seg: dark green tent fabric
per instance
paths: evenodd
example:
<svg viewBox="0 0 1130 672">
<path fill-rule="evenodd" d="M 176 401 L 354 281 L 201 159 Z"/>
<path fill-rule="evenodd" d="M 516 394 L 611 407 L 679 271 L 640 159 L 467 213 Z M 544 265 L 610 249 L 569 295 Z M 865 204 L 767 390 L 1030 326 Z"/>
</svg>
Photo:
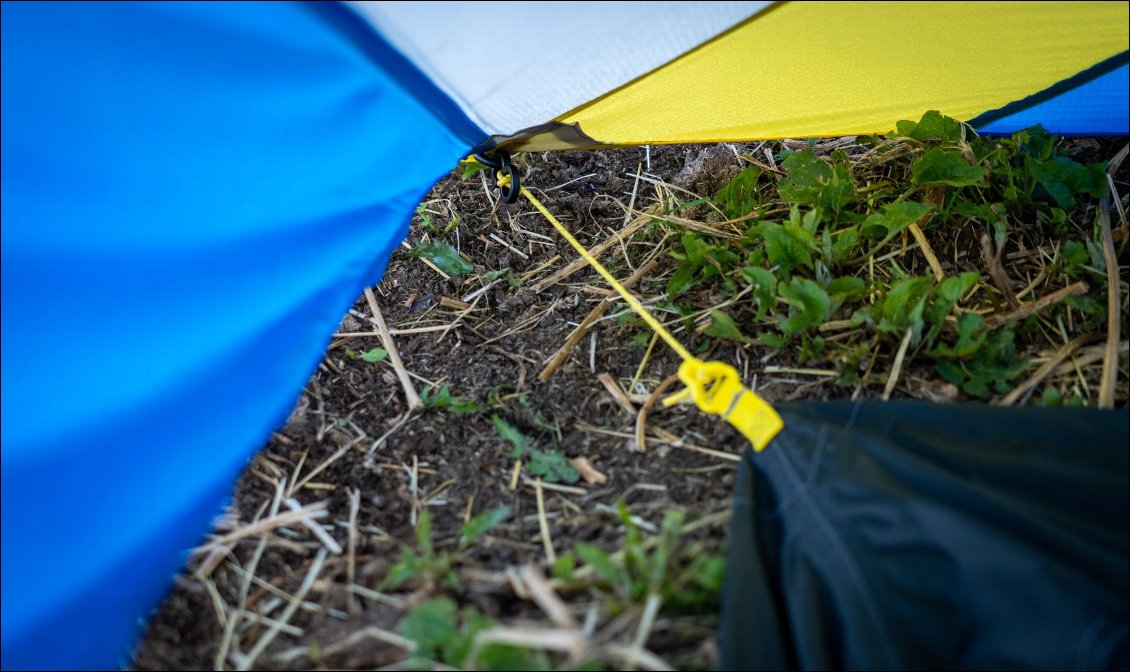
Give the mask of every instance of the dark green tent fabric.
<svg viewBox="0 0 1130 672">
<path fill-rule="evenodd" d="M 1125 669 L 1127 665 L 1128 613 L 1128 416 L 1126 410 L 1011 408 L 905 402 L 807 403 L 780 406 L 786 429 L 761 453 L 746 452 L 736 484 L 721 632 L 721 669 Z"/>
</svg>

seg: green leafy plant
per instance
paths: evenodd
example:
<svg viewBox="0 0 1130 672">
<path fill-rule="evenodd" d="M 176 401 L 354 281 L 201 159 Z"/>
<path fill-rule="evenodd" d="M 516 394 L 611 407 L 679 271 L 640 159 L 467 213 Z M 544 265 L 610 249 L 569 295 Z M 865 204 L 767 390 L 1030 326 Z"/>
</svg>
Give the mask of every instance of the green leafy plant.
<svg viewBox="0 0 1130 672">
<path fill-rule="evenodd" d="M 683 233 L 681 240 L 683 252 L 671 252 L 672 256 L 681 262 L 668 284 L 667 291 L 672 298 L 690 289 L 698 283 L 724 274 L 740 261 L 740 255 L 726 244 L 714 244 L 708 243 L 690 231 Z"/>
<path fill-rule="evenodd" d="M 703 333 L 706 335 L 742 343 L 748 343 L 753 341 L 742 334 L 730 316 L 723 312 L 715 310 L 710 313 L 711 321 L 709 326 Z"/>
<path fill-rule="evenodd" d="M 457 414 L 467 414 L 476 412 L 481 409 L 477 402 L 467 397 L 452 395 L 448 385 L 444 384 L 437 390 L 433 387 L 424 388 L 419 394 L 422 405 L 429 409 L 445 409 Z"/>
<path fill-rule="evenodd" d="M 760 197 L 758 187 L 763 171 L 757 167 L 747 167 L 740 171 L 736 177 L 718 192 L 714 199 L 715 203 L 720 206 L 728 218 L 735 219 L 747 215 L 760 204 Z"/>
<path fill-rule="evenodd" d="M 374 363 L 382 361 L 388 357 L 388 351 L 382 348 L 377 347 L 361 353 L 359 354 L 359 358 L 365 361 Z"/>
<path fill-rule="evenodd" d="M 446 243 L 439 242 L 418 243 L 411 255 L 426 258 L 442 270 L 451 275 L 461 275 L 469 273 L 473 270 L 473 265 L 461 257 L 454 247 Z"/>
<path fill-rule="evenodd" d="M 956 120 L 931 110 L 915 121 L 901 121 L 888 137 L 859 138 L 858 144 L 871 147 L 850 157 L 840 150 L 822 156 L 812 140 L 806 149 L 777 153 L 784 176 L 746 169 L 713 197 L 728 216 L 743 215 L 755 207 L 767 214 L 753 219 L 740 243 L 685 233 L 675 257 L 681 262 L 668 282 L 669 298 L 678 296 L 682 314 L 711 315 L 699 350 L 727 341 L 742 347 L 755 343 L 788 350 L 797 362 L 836 367 L 838 384 L 862 385 L 871 370 L 886 369 L 874 360 L 891 358 L 909 331 L 908 363 L 925 359 L 969 396 L 984 397 L 1003 393 L 1026 364 L 1022 353 L 1032 334 L 1065 327 L 1098 329 L 1106 318 L 1103 298 L 1093 289 L 1000 331 L 989 330 L 982 315 L 1001 311 L 999 269 L 985 267 L 979 238 L 987 230 L 994 250 L 1034 249 L 1041 234 L 1067 239 L 1043 272 L 1051 285 L 1105 273 L 1105 264 L 1087 212 L 1080 207 L 1106 195 L 1105 164 L 1085 166 L 1069 155 L 1060 139 L 1035 126 L 1002 139 L 981 137 Z M 702 304 L 738 296 L 746 299 L 727 302 L 725 311 Z M 928 275 L 924 263 L 932 252 L 941 260 Z M 911 252 L 929 243 L 933 251 Z M 766 215 L 786 210 L 783 219 Z M 906 233 L 917 224 L 913 241 Z"/>
<path fill-rule="evenodd" d="M 458 583 L 458 578 L 451 568 L 454 560 L 449 553 L 437 553 L 432 542 L 430 514 L 426 506 L 421 508 L 419 518 L 416 528 L 416 539 L 419 552 L 404 546 L 401 559 L 392 566 L 381 585 L 382 589 L 395 589 L 410 581 L 426 586 L 437 586 L 452 587 Z"/>
<path fill-rule="evenodd" d="M 922 142 L 933 141 L 939 141 L 949 144 L 955 143 L 962 138 L 962 126 L 960 122 L 945 116 L 936 110 L 932 110 L 925 113 L 921 119 L 917 122 L 905 120 L 897 122 L 895 132 L 893 136 Z"/>
<path fill-rule="evenodd" d="M 567 581 L 576 581 L 577 570 L 575 566 L 577 558 L 595 575 L 598 585 L 614 594 L 623 605 L 641 604 L 650 598 L 659 600 L 664 604 L 692 610 L 710 610 L 719 604 L 724 566 L 724 559 L 719 553 L 706 552 L 694 545 L 684 543 L 682 534 L 685 518 L 681 510 L 670 510 L 665 515 L 653 544 L 646 544 L 640 528 L 623 502 L 618 502 L 616 507 L 618 517 L 625 530 L 619 559 L 592 544 L 574 542 L 575 558 L 568 554 L 554 566 L 554 575 Z"/>
<path fill-rule="evenodd" d="M 493 670 L 551 670 L 549 657 L 543 652 L 493 642 L 475 649 L 476 639 L 479 634 L 496 627 L 500 624 L 469 606 L 460 610 L 451 598 L 441 597 L 419 603 L 403 620 L 400 627 L 402 635 L 416 644 L 412 659 L 418 667 L 425 667 L 431 661 L 462 668 Z"/>
<path fill-rule="evenodd" d="M 462 533 L 459 544 L 461 550 L 468 547 L 493 528 L 505 520 L 510 514 L 511 510 L 509 506 L 499 506 L 477 514 L 462 526 Z"/>
<path fill-rule="evenodd" d="M 976 397 L 989 397 L 992 393 L 1005 394 L 1012 389 L 1010 382 L 1027 368 L 1027 360 L 1016 352 L 1013 331 L 1001 331 L 985 336 L 967 358 L 961 361 L 939 361 L 936 366 L 938 373 L 946 380 L 961 387 L 964 392 Z M 959 342 L 953 346 L 954 351 L 959 348 L 962 334 L 959 334 Z"/>
<path fill-rule="evenodd" d="M 855 195 L 855 189 L 849 164 L 844 156 L 834 162 L 815 156 L 810 149 L 791 154 L 783 161 L 783 166 L 788 176 L 780 181 L 779 190 L 782 197 L 789 202 L 794 204 L 818 206 L 828 211 L 837 212 L 851 203 Z"/>
<path fill-rule="evenodd" d="M 532 474 L 550 482 L 576 483 L 580 477 L 579 471 L 558 451 L 552 449 L 543 451 L 533 447 L 533 440 L 522 433 L 497 415 L 492 415 L 492 421 L 499 436 L 514 446 L 509 456 L 513 459 L 527 459 L 527 468 Z"/>
<path fill-rule="evenodd" d="M 779 327 L 784 335 L 789 336 L 818 325 L 829 317 L 833 301 L 826 290 L 817 283 L 806 278 L 794 277 L 788 282 L 782 281 L 778 287 L 778 294 L 791 306 L 788 315 L 781 320 Z"/>
<path fill-rule="evenodd" d="M 963 187 L 983 184 L 987 169 L 981 166 L 971 166 L 961 152 L 936 148 L 929 150 L 911 164 L 911 174 L 913 183 L 919 187 L 942 186 Z"/>
<path fill-rule="evenodd" d="M 460 179 L 464 181 L 481 171 L 486 170 L 490 167 L 473 159 L 464 163 L 460 172 Z"/>
</svg>

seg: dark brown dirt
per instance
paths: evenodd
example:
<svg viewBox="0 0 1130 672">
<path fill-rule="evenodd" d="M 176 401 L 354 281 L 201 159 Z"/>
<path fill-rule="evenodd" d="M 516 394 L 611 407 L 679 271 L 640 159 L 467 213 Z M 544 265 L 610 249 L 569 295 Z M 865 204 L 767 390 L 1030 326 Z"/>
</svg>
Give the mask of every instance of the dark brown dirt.
<svg viewBox="0 0 1130 672">
<path fill-rule="evenodd" d="M 533 604 L 516 597 L 504 570 L 545 561 L 532 486 L 510 487 L 515 460 L 490 420 L 495 413 L 545 448 L 588 459 L 609 481 L 603 485 L 576 484 L 585 494 L 545 492 L 554 548 L 561 554 L 579 540 L 615 550 L 622 544 L 623 528 L 611 507 L 621 499 L 646 522 L 658 527 L 665 511 L 678 506 L 691 521 L 729 509 L 735 463 L 669 443 L 657 443 L 645 453 L 632 451 L 635 418 L 620 408 L 596 378 L 606 372 L 627 388 L 646 352 L 649 334 L 636 322 L 605 318 L 581 343 L 555 375 L 541 383 L 537 373 L 602 296 L 590 290 L 605 285 L 589 268 L 537 295 L 529 287 L 577 256 L 527 203 L 493 208 L 478 174 L 463 182 L 455 174 L 433 188 L 425 203 L 439 232 L 457 215 L 461 223 L 447 236 L 425 230 L 417 216 L 408 243 L 414 246 L 424 235 L 453 243 L 475 264 L 475 273 L 448 281 L 402 248 L 394 255 L 376 295 L 389 326 L 399 330 L 455 323 L 449 331 L 397 335 L 394 339 L 419 391 L 431 382 L 478 403 L 480 411 L 459 416 L 448 409 L 425 410 L 406 419 L 405 394 L 388 362 L 372 363 L 347 356 L 381 346 L 379 337 L 337 338 L 309 382 L 288 423 L 279 429 L 237 484 L 231 508 L 243 525 L 272 500 L 278 478 L 301 479 L 351 442 L 358 442 L 293 496 L 304 505 L 326 500 L 334 538 L 346 545 L 350 488 L 360 490 L 356 584 L 377 591 L 406 546 L 416 548 L 415 508 L 428 507 L 436 550 L 455 552 L 465 515 L 507 504 L 511 516 L 454 561 L 459 586 L 442 592 L 498 620 L 546 619 Z M 731 147 L 657 147 L 521 157 L 525 182 L 585 245 L 597 244 L 622 228 L 638 170 L 693 193 L 710 196 L 740 168 Z M 331 556 L 307 599 L 321 607 L 313 612 L 299 609 L 290 621 L 303 635 L 281 634 L 255 664 L 260 669 L 372 668 L 393 665 L 407 656 L 403 649 L 368 638 L 326 657 L 315 654 L 370 625 L 395 633 L 408 607 L 429 595 L 428 587 L 410 583 L 390 593 L 400 606 L 361 599 L 358 613 L 347 611 L 345 555 Z M 193 563 L 155 616 L 135 656 L 136 669 L 211 669 L 223 634 L 212 594 L 192 573 Z M 274 535 L 255 575 L 293 596 L 320 544 L 298 525 Z M 655 653 L 688 668 L 711 666 L 714 614 L 661 623 L 647 644 Z M 737 455 L 747 444 L 733 429 L 688 407 L 655 408 L 648 423 L 696 445 Z M 756 385 L 766 399 L 837 397 L 851 393 L 823 378 L 761 376 Z M 792 364 L 780 351 L 716 341 L 709 357 L 745 366 L 746 380 L 766 364 Z M 616 276 L 624 277 L 655 249 L 662 233 L 654 226 L 602 258 Z M 256 545 L 251 538 L 211 574 L 220 600 L 237 604 L 241 579 L 231 564 L 247 565 Z M 639 377 L 640 392 L 652 391 L 679 366 L 677 357 L 658 343 Z M 660 297 L 677 262 L 665 253 L 635 291 L 641 297 Z M 933 398 L 937 375 L 912 369 L 895 396 Z M 442 298 L 461 300 L 482 287 L 482 274 L 505 268 L 511 271 L 466 311 L 441 304 Z M 342 323 L 341 332 L 373 331 L 363 296 Z M 716 552 L 724 542 L 724 523 L 694 531 L 691 539 Z M 641 179 L 635 199 L 637 211 L 655 202 L 655 186 Z M 253 612 L 273 596 L 256 584 L 247 602 Z M 247 652 L 266 629 L 255 625 L 241 636 L 241 650 Z M 678 338 L 693 351 L 702 339 L 685 329 Z M 1112 155 L 1107 145 L 1082 149 Z M 870 386 L 864 394 L 877 397 L 882 386 Z M 523 254 L 491 240 L 492 233 Z M 413 468 L 419 476 L 415 495 L 411 487 Z M 520 288 L 509 281 L 525 276 Z M 618 303 L 606 315 L 622 312 Z"/>
<path fill-rule="evenodd" d="M 684 507 L 690 520 L 729 508 L 734 463 L 667 444 L 633 453 L 630 439 L 598 433 L 590 428 L 632 434 L 635 419 L 617 406 L 596 377 L 605 372 L 627 385 L 646 351 L 643 327 L 606 320 L 598 324 L 591 370 L 589 336 L 547 383 L 536 379 L 544 364 L 602 296 L 581 291 L 581 285 L 604 286 L 587 268 L 538 296 L 501 280 L 452 331 L 395 336 L 407 370 L 478 402 L 483 411 L 462 416 L 440 409 L 419 413 L 397 429 L 408 407 L 392 367 L 347 357 L 347 348 L 359 353 L 381 345 L 379 337 L 337 339 L 309 383 L 289 422 L 277 432 L 238 483 L 231 508 L 245 525 L 273 497 L 275 473 L 306 475 L 354 438 L 366 437 L 295 495 L 304 504 L 326 499 L 333 521 L 348 520 L 350 487 L 361 490 L 357 584 L 376 590 L 405 544 L 415 546 L 409 471 L 417 464 L 419 498 L 428 502 L 437 550 L 454 548 L 468 507 L 475 513 L 502 505 L 512 506 L 512 516 L 459 559 L 459 566 L 487 574 L 544 560 L 533 489 L 523 485 L 511 491 L 512 449 L 495 431 L 490 416 L 496 413 L 546 449 L 560 449 L 568 458 L 585 457 L 609 479 L 605 486 L 583 486 L 586 495 L 546 492 L 553 539 L 560 553 L 579 540 L 618 549 L 623 532 L 610 506 L 623 499 L 635 514 L 657 526 L 668 507 Z M 544 277 L 576 256 L 530 205 L 500 206 L 494 214 L 478 175 L 464 182 L 453 176 L 438 184 L 426 201 L 430 210 L 460 216 L 459 232 L 445 236 L 475 263 L 475 277 L 447 280 L 402 249 L 395 254 L 376 293 L 386 320 L 393 329 L 452 323 L 461 311 L 439 305 L 442 297 L 461 299 L 481 286 L 477 274 L 508 267 L 519 277 L 560 254 L 562 260 L 534 277 Z M 610 196 L 629 202 L 637 168 L 647 160 L 643 148 L 525 157 L 526 184 L 541 191 L 544 203 L 588 246 L 623 227 L 624 211 Z M 156 614 L 135 656 L 136 669 L 186 669 L 211 667 L 223 632 L 208 592 L 188 573 Z M 258 663 L 265 670 L 279 666 L 269 654 L 303 643 L 328 644 L 372 623 L 394 631 L 404 611 L 364 601 L 360 615 L 297 612 L 290 622 L 305 631 L 304 637 L 280 636 Z M 690 409 L 656 409 L 648 426 L 667 428 L 690 443 L 736 454 L 746 445 L 737 432 Z M 678 175 L 686 163 L 698 160 L 702 148 L 652 148 L 649 175 L 672 179 L 689 189 L 719 187 L 717 147 L 700 164 L 711 171 Z M 294 594 L 317 545 L 308 543 L 298 552 L 269 546 L 256 575 Z M 537 610 L 515 599 L 509 586 L 464 581 L 454 594 L 497 619 Z M 370 642 L 322 664 L 370 668 L 403 659 L 403 650 Z M 330 581 L 315 601 L 344 610 L 345 562 L 334 556 L 321 577 Z M 659 344 L 649 359 L 640 381 L 649 391 L 677 369 L 678 359 Z M 658 296 L 676 262 L 661 255 L 655 273 L 636 288 L 639 296 Z M 225 563 L 213 574 L 220 596 L 229 605 L 237 603 L 240 577 Z M 340 331 L 374 331 L 369 322 L 347 315 Z M 695 534 L 717 547 L 725 534 L 722 525 Z M 527 259 L 488 238 L 492 232 L 524 252 Z M 630 257 L 643 258 L 651 245 L 633 242 Z M 248 541 L 235 554 L 245 564 L 255 545 Z M 424 233 L 417 217 L 408 242 L 414 245 Z M 615 272 L 624 265 L 618 252 L 604 259 Z M 725 345 L 712 355 L 733 361 L 733 348 Z M 640 181 L 637 209 L 653 187 Z M 708 638 L 713 617 L 705 617 L 698 635 Z M 251 590 L 250 605 L 265 601 L 263 589 Z M 354 309 L 365 317 L 372 313 L 362 297 Z M 346 535 L 340 521 L 334 535 L 344 546 Z M 441 230 L 450 215 L 432 215 Z M 391 430 L 370 457 L 369 446 Z M 729 168 L 738 169 L 733 153 L 727 151 Z M 693 651 L 703 642 L 678 645 Z M 679 653 L 659 645 L 658 654 Z M 293 664 L 308 667 L 308 657 Z"/>
</svg>

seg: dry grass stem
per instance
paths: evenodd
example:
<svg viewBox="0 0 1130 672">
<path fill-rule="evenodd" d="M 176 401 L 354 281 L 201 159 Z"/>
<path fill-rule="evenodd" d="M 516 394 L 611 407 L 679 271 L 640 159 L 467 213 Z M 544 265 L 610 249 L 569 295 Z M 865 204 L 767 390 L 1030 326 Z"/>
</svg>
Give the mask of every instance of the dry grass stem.
<svg viewBox="0 0 1130 672">
<path fill-rule="evenodd" d="M 342 447 L 314 469 L 300 481 L 296 482 L 294 486 L 289 489 L 287 493 L 288 497 L 300 490 L 310 482 L 314 478 L 367 437 L 363 435 L 353 439 Z M 297 469 L 294 475 L 297 476 Z"/>
<path fill-rule="evenodd" d="M 538 376 L 539 381 L 546 382 L 553 374 L 566 360 L 594 323 L 600 319 L 613 303 L 607 301 L 600 301 L 570 334 L 563 345 L 552 357 Z M 658 262 L 653 260 L 643 265 L 628 278 L 620 283 L 626 288 L 630 289 L 655 268 Z"/>
<path fill-rule="evenodd" d="M 237 605 L 233 616 L 226 624 L 220 646 L 213 661 L 214 669 L 222 670 L 227 659 L 234 635 L 236 625 L 245 613 L 251 582 L 267 544 L 267 538 L 264 534 L 260 539 L 246 570 L 247 574 L 241 583 Z M 272 518 L 277 515 L 283 498 L 286 482 L 284 478 L 276 488 L 267 517 Z M 254 520 L 257 522 L 264 509 L 262 507 Z"/>
<path fill-rule="evenodd" d="M 449 326 L 445 324 L 420 327 L 406 328 L 390 328 L 388 332 L 392 335 L 407 335 L 442 331 Z M 334 338 L 344 339 L 360 337 L 378 337 L 382 335 L 380 331 L 367 331 L 365 332 L 337 332 L 333 334 Z"/>
<path fill-rule="evenodd" d="M 900 376 L 906 353 L 908 349 L 913 332 L 913 327 L 908 327 L 898 349 L 892 368 L 891 372 L 886 383 L 882 397 L 884 401 L 889 399 Z"/>
<path fill-rule="evenodd" d="M 915 239 L 934 275 L 939 283 L 946 277 L 937 257 L 933 251 L 924 233 L 921 229 L 918 223 L 912 223 L 908 228 Z"/>
<path fill-rule="evenodd" d="M 438 304 L 442 307 L 450 308 L 463 311 L 471 308 L 471 304 L 449 297 L 440 297 Z"/>
<path fill-rule="evenodd" d="M 360 504 L 360 489 L 350 487 L 347 491 L 350 501 L 350 512 L 348 521 L 347 562 L 347 585 L 352 586 L 356 584 L 356 551 L 359 538 L 357 527 L 357 520 Z M 346 592 L 346 609 L 352 616 L 360 613 L 360 605 L 352 592 Z"/>
<path fill-rule="evenodd" d="M 415 642 L 392 632 L 373 626 L 369 626 L 351 634 L 344 638 L 327 646 L 321 650 L 321 657 L 330 657 L 341 653 L 366 640 L 376 640 L 409 651 L 414 651 L 416 647 Z"/>
<path fill-rule="evenodd" d="M 598 258 L 615 245 L 621 244 L 636 232 L 656 218 L 662 207 L 657 204 L 648 209 L 647 213 L 638 217 L 627 226 L 604 241 L 588 249 L 594 258 Z M 569 277 L 588 266 L 584 258 L 577 258 L 562 269 L 532 286 L 533 292 L 539 293 Z"/>
<path fill-rule="evenodd" d="M 342 547 L 319 525 L 308 518 L 304 518 L 301 522 L 305 527 L 307 527 L 330 552 L 335 555 L 340 555 L 343 551 Z M 292 511 L 301 511 L 303 507 L 298 501 L 292 498 L 288 498 L 284 501 Z"/>
<path fill-rule="evenodd" d="M 200 546 L 193 550 L 193 554 L 202 554 L 221 547 L 230 547 L 239 540 L 264 533 L 276 528 L 287 526 L 307 520 L 324 517 L 328 515 L 324 502 L 319 502 L 310 506 L 294 511 L 285 512 L 245 526 Z"/>
<path fill-rule="evenodd" d="M 543 490 L 549 490 L 566 494 L 579 495 L 585 495 L 589 492 L 583 488 L 572 486 L 546 482 L 535 479 L 531 479 L 523 477 L 523 483 L 529 487 L 535 489 L 539 488 Z"/>
<path fill-rule="evenodd" d="M 240 661 L 237 670 L 249 670 L 261 654 L 280 632 L 281 626 L 287 623 L 297 609 L 297 605 L 301 603 L 312 586 L 325 561 L 327 554 L 326 548 L 321 548 L 310 567 L 303 582 L 295 596 L 295 602 L 291 602 L 284 610 L 280 618 L 259 640 L 247 655 L 245 660 Z"/>
<path fill-rule="evenodd" d="M 551 630 L 530 628 L 502 626 L 482 631 L 475 636 L 471 647 L 463 663 L 463 669 L 474 670 L 482 649 L 489 644 L 500 644 L 525 648 L 541 649 L 567 653 L 574 659 L 582 657 L 587 649 L 587 642 L 580 630 L 558 629 Z"/>
<path fill-rule="evenodd" d="M 1074 373 L 1093 364 L 1104 361 L 1106 348 L 1105 344 L 1097 347 L 1086 348 L 1076 354 L 1071 361 L 1062 363 L 1052 372 L 1051 376 L 1056 377 Z M 1130 342 L 1124 340 L 1119 343 L 1118 352 L 1120 356 L 1126 356 L 1130 347 Z"/>
<path fill-rule="evenodd" d="M 598 376 L 598 379 L 620 408 L 630 415 L 636 415 L 637 411 L 633 404 L 617 381 L 608 373 L 603 373 Z"/>
<path fill-rule="evenodd" d="M 995 285 L 1005 298 L 1011 311 L 1020 307 L 1016 296 L 1011 286 L 1011 282 L 1002 264 L 1002 255 L 1003 247 L 994 250 L 992 237 L 987 231 L 981 235 L 980 241 L 983 260 Z"/>
<path fill-rule="evenodd" d="M 641 652 L 645 650 L 645 645 L 651 634 L 659 609 L 662 604 L 662 600 L 658 594 L 654 592 L 650 592 L 647 598 L 636 635 L 631 645 L 636 651 Z M 627 661 L 629 670 L 634 668 L 635 658 Z"/>
<path fill-rule="evenodd" d="M 578 629 L 578 624 L 566 605 L 536 568 L 526 565 L 521 568 L 518 573 L 524 583 L 530 597 L 555 624 L 563 628 L 572 629 Z"/>
<path fill-rule="evenodd" d="M 623 660 L 630 666 L 637 666 L 645 670 L 654 671 L 665 671 L 674 670 L 675 668 L 658 656 L 642 648 L 618 645 L 609 645 L 605 647 L 608 653 Z"/>
<path fill-rule="evenodd" d="M 767 374 L 780 373 L 785 373 L 799 375 L 805 375 L 825 377 L 837 377 L 839 372 L 829 369 L 822 369 L 800 368 L 776 366 L 767 366 L 762 370 Z"/>
<path fill-rule="evenodd" d="M 1071 296 L 1084 294 L 1089 290 L 1085 282 L 1080 281 L 1028 303 L 1021 305 L 1018 309 L 992 315 L 985 319 L 984 324 L 989 329 L 996 329 L 1012 321 L 1022 319 L 1039 312 L 1046 308 L 1056 304 Z"/>
<path fill-rule="evenodd" d="M 546 514 L 543 489 L 541 480 L 537 478 L 534 482 L 536 497 L 539 527 L 547 561 L 549 565 L 553 565 L 556 561 L 556 555 L 553 545 L 548 522 Z"/>
<path fill-rule="evenodd" d="M 1102 335 L 1098 333 L 1090 333 L 1076 337 L 1062 347 L 1029 378 L 1015 388 L 997 403 L 1004 406 L 1009 406 L 1014 404 L 1029 393 L 1054 371 L 1062 362 L 1073 354 L 1081 347 L 1090 343 L 1101 340 Z"/>
<path fill-rule="evenodd" d="M 665 379 L 655 390 L 651 392 L 641 406 L 636 419 L 634 449 L 639 452 L 646 452 L 646 428 L 647 416 L 656 403 L 673 384 L 679 380 L 677 374 L 672 374 Z"/>
<path fill-rule="evenodd" d="M 406 369 L 401 359 L 394 340 L 389 331 L 379 307 L 372 289 L 367 287 L 365 291 L 365 296 L 375 319 L 385 348 L 389 354 L 389 360 L 397 375 L 404 389 L 409 410 L 413 410 L 421 404 L 419 397 L 409 377 Z"/>
<path fill-rule="evenodd" d="M 496 242 L 526 260 L 530 257 L 524 252 L 516 248 L 493 232 L 489 234 L 490 239 Z"/>
<path fill-rule="evenodd" d="M 1110 192 L 1102 198 L 1099 209 L 1102 248 L 1106 267 L 1107 287 L 1107 338 L 1100 387 L 1099 406 L 1103 408 L 1113 408 L 1115 401 L 1115 389 L 1117 381 L 1118 354 L 1117 350 L 1120 337 L 1121 306 L 1119 288 L 1119 268 L 1112 235 L 1110 216 L 1110 193 L 1115 193 L 1111 178 L 1126 157 L 1130 144 L 1123 147 L 1110 163 L 1107 170 Z"/>
<path fill-rule="evenodd" d="M 449 275 L 428 259 L 422 256 L 418 259 L 437 273 L 445 280 L 450 280 L 451 276 Z M 411 247 L 407 241 L 401 242 L 401 247 L 407 250 L 411 250 Z"/>
</svg>

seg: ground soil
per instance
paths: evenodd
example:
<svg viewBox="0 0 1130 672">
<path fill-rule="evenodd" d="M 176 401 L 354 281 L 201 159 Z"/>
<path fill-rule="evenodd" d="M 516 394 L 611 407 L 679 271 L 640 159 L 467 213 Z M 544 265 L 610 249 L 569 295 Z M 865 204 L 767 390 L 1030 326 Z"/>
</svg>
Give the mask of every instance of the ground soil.
<svg viewBox="0 0 1130 672">
<path fill-rule="evenodd" d="M 436 549 L 455 551 L 465 515 L 507 504 L 513 515 L 457 559 L 458 586 L 444 593 L 501 621 L 545 620 L 538 608 L 516 596 L 506 568 L 545 562 L 534 487 L 524 480 L 511 488 L 514 459 L 490 420 L 495 413 L 545 448 L 559 449 L 569 458 L 584 457 L 609 480 L 603 485 L 578 483 L 582 493 L 547 491 L 545 503 L 554 547 L 561 553 L 580 540 L 614 550 L 622 543 L 623 530 L 612 507 L 621 499 L 645 522 L 658 526 L 666 509 L 681 507 L 691 521 L 729 509 L 736 462 L 689 448 L 697 446 L 736 455 L 748 445 L 733 429 L 686 406 L 654 410 L 648 424 L 680 438 L 634 451 L 635 418 L 620 407 L 597 378 L 607 372 L 631 393 L 648 393 L 677 370 L 678 358 L 659 343 L 637 377 L 648 343 L 639 324 L 602 320 L 547 382 L 537 378 L 544 365 L 599 300 L 604 284 L 588 268 L 536 295 L 529 287 L 576 256 L 529 204 L 495 206 L 478 174 L 464 181 L 454 174 L 434 187 L 424 202 L 440 232 L 458 214 L 459 226 L 445 237 L 476 265 L 474 274 L 449 280 L 400 248 L 374 294 L 390 327 L 399 330 L 454 324 L 450 330 L 396 335 L 395 342 L 417 389 L 448 384 L 451 393 L 475 400 L 484 411 L 461 415 L 438 409 L 407 415 L 406 397 L 391 366 L 348 356 L 382 346 L 379 336 L 336 337 L 285 425 L 277 430 L 236 486 L 230 512 L 245 525 L 272 500 L 279 478 L 301 479 L 352 442 L 357 442 L 294 495 L 303 505 L 325 500 L 335 539 L 345 545 L 351 488 L 360 492 L 356 584 L 376 591 L 406 546 L 416 547 L 415 510 L 428 506 Z M 603 241 L 625 225 L 624 203 L 642 209 L 655 201 L 653 183 L 631 177 L 638 171 L 695 194 L 711 195 L 741 167 L 732 148 L 675 146 L 525 156 L 526 182 L 587 246 Z M 393 665 L 406 658 L 404 649 L 372 638 L 332 650 L 332 644 L 370 625 L 393 633 L 420 590 L 389 591 L 395 604 L 359 599 L 359 609 L 348 609 L 345 555 L 331 556 L 307 599 L 321 606 L 316 612 L 299 609 L 289 621 L 302 635 L 282 633 L 254 664 L 261 669 L 372 668 Z M 215 603 L 236 604 L 241 580 L 231 563 L 247 563 L 256 546 L 252 538 L 209 575 L 216 590 L 194 576 L 195 559 L 154 617 L 134 660 L 136 669 L 211 669 L 223 634 Z M 714 664 L 714 613 L 661 622 L 647 644 L 654 653 L 679 666 L 704 668 Z M 298 591 L 319 543 L 300 526 L 276 532 L 255 573 L 265 582 L 292 595 Z M 756 385 L 766 399 L 825 398 L 850 394 L 821 377 L 759 375 Z M 769 364 L 791 365 L 784 353 L 717 340 L 710 357 L 738 364 L 750 377 Z M 604 259 L 623 277 L 654 249 L 653 238 L 615 249 Z M 660 297 L 677 261 L 664 253 L 636 290 L 638 297 Z M 928 398 L 937 375 L 912 369 L 894 396 Z M 373 332 L 368 302 L 361 296 L 338 332 Z M 505 277 L 475 300 L 467 297 L 482 287 L 482 274 L 505 268 L 526 280 L 517 288 Z M 725 539 L 725 521 L 692 533 L 705 549 L 720 549 Z M 270 600 L 272 592 L 255 584 L 247 601 L 251 611 Z M 407 245 L 436 237 L 416 217 Z M 313 643 L 332 656 L 285 655 Z M 241 639 L 246 652 L 266 628 L 254 625 Z M 694 350 L 700 336 L 684 329 L 679 338 Z M 862 391 L 873 398 L 882 392 L 881 382 Z M 466 311 L 444 298 L 474 304 Z"/>
</svg>

